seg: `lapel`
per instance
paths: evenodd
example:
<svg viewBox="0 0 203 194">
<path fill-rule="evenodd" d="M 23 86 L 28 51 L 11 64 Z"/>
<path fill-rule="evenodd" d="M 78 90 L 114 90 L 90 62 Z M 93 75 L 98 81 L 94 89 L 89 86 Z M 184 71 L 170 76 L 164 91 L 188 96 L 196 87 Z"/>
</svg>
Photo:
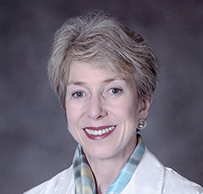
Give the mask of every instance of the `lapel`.
<svg viewBox="0 0 203 194">
<path fill-rule="evenodd" d="M 163 192 L 163 186 L 165 174 L 165 169 L 164 167 L 152 153 L 146 148 L 145 147 L 145 151 L 141 161 L 138 166 L 133 175 L 130 181 L 122 192 L 121 194 L 162 194 Z M 61 179 L 62 184 L 60 184 L 61 192 L 58 193 L 62 194 L 66 193 L 68 194 L 75 193 L 75 188 L 72 165 L 69 169 L 69 173 L 66 173 L 70 176 Z M 67 179 L 68 177 L 69 181 L 67 183 Z M 64 187 L 63 189 L 64 185 L 66 185 L 65 188 Z M 66 184 L 64 182 L 65 180 Z"/>
<path fill-rule="evenodd" d="M 152 153 L 146 148 L 145 147 L 145 152 L 140 163 L 134 173 L 130 181 L 122 192 L 121 194 L 161 194 L 163 189 L 164 176 L 165 172 L 164 167 Z"/>
</svg>

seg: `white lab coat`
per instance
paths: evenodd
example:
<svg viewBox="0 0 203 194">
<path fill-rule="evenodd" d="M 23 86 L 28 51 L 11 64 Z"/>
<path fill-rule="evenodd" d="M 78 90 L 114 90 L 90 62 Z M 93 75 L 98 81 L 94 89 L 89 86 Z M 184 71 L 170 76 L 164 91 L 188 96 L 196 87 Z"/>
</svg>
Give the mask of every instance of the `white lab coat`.
<svg viewBox="0 0 203 194">
<path fill-rule="evenodd" d="M 164 167 L 152 153 L 146 148 L 144 154 L 140 163 L 134 173 L 130 181 L 122 192 L 121 194 L 203 194 L 203 188 L 195 183 L 190 181 L 176 173 L 176 172 L 169 168 Z M 46 182 L 45 182 L 38 186 L 24 193 L 25 194 L 75 194 L 75 187 L 73 171 L 72 165 L 69 169 L 65 170 Z"/>
</svg>

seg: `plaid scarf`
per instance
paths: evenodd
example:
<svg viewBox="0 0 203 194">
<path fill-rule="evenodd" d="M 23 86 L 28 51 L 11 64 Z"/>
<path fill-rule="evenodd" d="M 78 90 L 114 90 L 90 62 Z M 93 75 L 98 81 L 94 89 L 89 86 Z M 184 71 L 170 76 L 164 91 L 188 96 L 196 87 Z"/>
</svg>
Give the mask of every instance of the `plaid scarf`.
<svg viewBox="0 0 203 194">
<path fill-rule="evenodd" d="M 73 169 L 74 173 L 75 183 L 76 194 L 96 194 L 96 189 L 95 180 L 92 172 L 89 166 L 85 156 L 80 145 L 79 144 L 75 152 L 75 154 L 73 160 Z M 139 163 L 140 162 L 145 150 L 145 146 L 141 136 L 138 136 L 138 144 L 127 162 L 121 170 L 117 176 L 117 177 L 113 183 L 109 186 L 107 191 L 106 194 L 120 194 L 130 180 L 133 174 Z"/>
</svg>

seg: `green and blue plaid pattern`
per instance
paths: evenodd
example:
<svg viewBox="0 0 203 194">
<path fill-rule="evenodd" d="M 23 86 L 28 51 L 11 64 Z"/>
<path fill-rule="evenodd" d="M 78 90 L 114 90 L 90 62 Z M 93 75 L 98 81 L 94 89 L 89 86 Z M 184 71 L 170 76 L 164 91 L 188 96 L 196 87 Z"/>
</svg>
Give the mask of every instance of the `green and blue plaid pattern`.
<svg viewBox="0 0 203 194">
<path fill-rule="evenodd" d="M 94 177 L 92 172 L 88 164 L 85 156 L 80 145 L 78 145 L 73 159 L 73 167 L 75 183 L 75 188 L 76 194 L 96 194 L 96 187 Z"/>
<path fill-rule="evenodd" d="M 95 180 L 92 172 L 88 164 L 85 156 L 80 145 L 78 145 L 73 160 L 73 168 L 74 172 L 75 184 L 76 194 L 96 194 L 96 189 Z M 114 182 L 109 186 L 107 191 L 106 194 L 120 194 L 123 190 L 130 180 L 139 163 L 140 162 L 145 150 L 145 145 L 141 137 L 142 136 L 138 136 L 138 144 L 127 162 L 121 170 Z"/>
</svg>

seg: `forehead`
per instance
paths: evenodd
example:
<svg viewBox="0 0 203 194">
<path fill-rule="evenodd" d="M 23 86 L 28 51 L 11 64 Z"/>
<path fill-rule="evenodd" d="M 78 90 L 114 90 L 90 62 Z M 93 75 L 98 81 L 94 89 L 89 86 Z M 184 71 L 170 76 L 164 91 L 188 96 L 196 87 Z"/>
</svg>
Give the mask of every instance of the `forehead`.
<svg viewBox="0 0 203 194">
<path fill-rule="evenodd" d="M 133 74 L 123 74 L 114 72 L 111 70 L 107 68 L 103 68 L 84 62 L 75 62 L 70 66 L 69 77 L 67 82 L 67 86 L 74 85 L 84 86 L 87 85 L 96 87 L 97 86 L 103 86 L 110 83 L 115 83 L 119 84 L 123 83 L 128 84 L 125 86 L 127 86 L 133 89 L 133 90 L 137 90 L 135 78 L 134 78 Z M 125 82 L 120 82 L 123 81 Z"/>
<path fill-rule="evenodd" d="M 82 78 L 89 77 L 92 73 L 92 76 L 101 77 L 112 77 L 116 78 L 121 79 L 128 77 L 129 77 L 133 74 L 127 73 L 119 72 L 112 68 L 111 68 L 109 64 L 102 62 L 91 62 L 93 61 L 87 62 L 77 61 L 73 61 L 70 65 L 68 75 L 68 79 L 72 79 L 77 77 L 81 77 Z"/>
</svg>

